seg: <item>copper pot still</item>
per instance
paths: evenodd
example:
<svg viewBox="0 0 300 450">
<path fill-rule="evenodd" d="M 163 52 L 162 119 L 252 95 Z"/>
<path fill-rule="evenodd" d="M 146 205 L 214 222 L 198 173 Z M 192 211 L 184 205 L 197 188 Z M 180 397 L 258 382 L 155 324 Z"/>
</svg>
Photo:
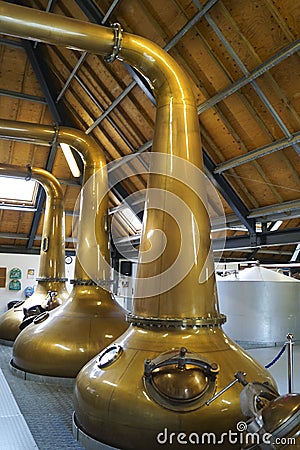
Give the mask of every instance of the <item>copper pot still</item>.
<svg viewBox="0 0 300 450">
<path fill-rule="evenodd" d="M 43 169 L 28 166 L 28 168 L 5 164 L 0 164 L 0 174 L 6 176 L 22 178 L 30 178 L 36 180 L 44 188 L 46 195 L 44 218 L 41 245 L 39 271 L 37 279 L 37 285 L 32 296 L 15 304 L 15 306 L 0 316 L 0 336 L 1 342 L 12 346 L 14 341 L 21 331 L 20 327 L 27 312 L 34 309 L 37 311 L 46 310 L 51 310 L 64 303 L 69 295 L 65 284 L 67 280 L 65 277 L 65 240 L 64 205 L 62 189 L 57 179 L 50 173 Z M 3 139 L 2 132 L 3 129 L 0 123 L 0 139 Z M 52 300 L 50 305 L 47 298 L 51 295 Z"/>
<path fill-rule="evenodd" d="M 66 127 L 58 127 L 0 119 L 0 138 L 23 141 L 30 143 L 48 146 L 52 142 L 68 144 L 81 155 L 84 164 L 83 185 L 97 175 L 97 182 L 92 184 L 91 189 L 81 189 L 78 201 L 78 219 L 77 242 L 73 286 L 72 290 L 63 305 L 53 310 L 42 313 L 16 337 L 13 347 L 12 367 L 22 372 L 49 377 L 64 378 L 75 378 L 79 371 L 89 360 L 126 330 L 128 325 L 125 319 L 125 312 L 112 297 L 109 287 L 110 274 L 108 269 L 109 253 L 107 218 L 108 205 L 106 159 L 103 152 L 92 137 L 88 136 L 82 131 Z M 62 231 L 58 220 L 51 222 L 51 242 L 57 258 L 47 261 L 53 269 L 62 263 L 64 269 L 64 232 L 59 239 L 58 232 Z M 92 272 L 87 272 L 80 262 L 82 255 L 88 258 Z M 91 226 L 90 217 L 94 212 L 97 226 Z M 63 204 L 61 200 L 59 207 L 63 212 Z M 101 253 L 102 259 L 97 258 Z"/>
</svg>

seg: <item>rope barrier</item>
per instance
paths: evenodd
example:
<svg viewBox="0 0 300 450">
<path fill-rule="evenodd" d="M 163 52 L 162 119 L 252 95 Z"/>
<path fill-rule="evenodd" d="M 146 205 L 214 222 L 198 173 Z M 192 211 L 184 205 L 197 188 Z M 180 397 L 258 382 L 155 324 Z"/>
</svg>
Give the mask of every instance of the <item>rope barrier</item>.
<svg viewBox="0 0 300 450">
<path fill-rule="evenodd" d="M 266 370 L 267 369 L 273 366 L 280 358 L 283 354 L 285 352 L 287 343 L 285 343 L 280 351 L 277 355 L 269 364 L 265 365 Z"/>
</svg>

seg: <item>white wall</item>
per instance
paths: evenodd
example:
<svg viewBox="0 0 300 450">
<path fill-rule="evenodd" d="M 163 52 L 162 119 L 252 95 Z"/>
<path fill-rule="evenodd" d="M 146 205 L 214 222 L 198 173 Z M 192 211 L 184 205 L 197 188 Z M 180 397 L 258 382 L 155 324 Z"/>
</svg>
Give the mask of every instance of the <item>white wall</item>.
<svg viewBox="0 0 300 450">
<path fill-rule="evenodd" d="M 117 285 L 117 291 L 115 295 L 115 300 L 119 303 L 121 307 L 131 312 L 133 308 L 133 299 L 135 290 L 135 286 L 137 267 L 137 262 L 131 261 L 132 265 L 132 272 L 130 278 L 122 274 L 120 269 L 119 269 Z M 120 263 L 124 260 L 120 259 Z"/>
<path fill-rule="evenodd" d="M 40 256 L 36 255 L 14 254 L 0 253 L 0 267 L 6 267 L 7 271 L 6 282 L 6 288 L 0 288 L 0 314 L 7 310 L 7 303 L 13 300 L 25 300 L 24 289 L 28 286 L 36 286 L 37 284 L 36 279 L 39 273 L 39 262 Z M 21 291 L 13 291 L 9 290 L 9 284 L 11 280 L 9 277 L 9 272 L 14 266 L 22 270 L 22 278 L 20 279 L 21 285 Z M 72 257 L 73 260 L 71 264 L 65 266 L 65 277 L 69 280 L 73 278 L 74 274 L 74 267 L 75 257 Z M 34 278 L 27 278 L 27 269 L 34 269 Z M 66 284 L 69 293 L 72 287 L 68 281 Z"/>
</svg>

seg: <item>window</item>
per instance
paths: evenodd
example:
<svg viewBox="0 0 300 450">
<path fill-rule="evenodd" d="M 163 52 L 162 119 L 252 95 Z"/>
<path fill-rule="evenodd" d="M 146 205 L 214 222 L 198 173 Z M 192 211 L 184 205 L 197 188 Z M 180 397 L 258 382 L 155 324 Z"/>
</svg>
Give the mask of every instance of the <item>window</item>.
<svg viewBox="0 0 300 450">
<path fill-rule="evenodd" d="M 129 207 L 125 207 L 119 212 L 120 216 L 120 218 L 127 227 L 135 234 L 139 234 L 141 231 L 142 227 L 142 223 L 140 220 Z"/>
<path fill-rule="evenodd" d="M 34 207 L 35 203 L 38 185 L 36 181 L 32 180 L 27 181 L 23 179 L 19 178 L 0 176 L 0 206 L 3 207 L 17 206 L 26 207 Z"/>
</svg>

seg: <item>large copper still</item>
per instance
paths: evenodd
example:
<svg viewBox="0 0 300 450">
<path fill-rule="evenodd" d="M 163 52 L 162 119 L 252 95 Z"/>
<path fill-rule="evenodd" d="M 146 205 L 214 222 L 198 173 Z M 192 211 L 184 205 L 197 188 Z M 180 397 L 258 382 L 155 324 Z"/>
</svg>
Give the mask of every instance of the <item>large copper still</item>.
<svg viewBox="0 0 300 450">
<path fill-rule="evenodd" d="M 59 377 L 75 377 L 83 365 L 102 349 L 125 331 L 128 326 L 125 319 L 125 312 L 113 299 L 107 285 L 103 288 L 100 283 L 109 283 L 110 275 L 99 259 L 95 259 L 94 255 L 102 254 L 109 262 L 108 233 L 107 220 L 108 200 L 107 195 L 103 196 L 107 189 L 106 161 L 103 153 L 94 140 L 83 132 L 75 129 L 64 127 L 56 128 L 49 126 L 29 123 L 0 120 L 0 134 L 7 138 L 45 145 L 49 145 L 55 139 L 58 144 L 62 142 L 68 144 L 80 154 L 84 163 L 83 185 L 99 171 L 98 179 L 91 190 L 82 189 L 81 192 L 74 280 L 72 280 L 73 288 L 66 302 L 58 309 L 37 317 L 32 324 L 25 328 L 14 343 L 12 365 L 23 371 L 43 375 Z M 78 255 L 91 255 L 93 271 L 92 277 L 86 273 L 79 260 Z M 94 227 L 90 225 L 90 216 L 94 210 L 98 226 Z M 94 232 L 97 237 L 97 249 L 93 248 L 94 244 Z M 99 280 L 98 285 L 94 280 Z"/>
<path fill-rule="evenodd" d="M 46 194 L 45 209 L 42 235 L 40 255 L 39 271 L 35 291 L 32 296 L 23 301 L 18 302 L 15 306 L 0 316 L 0 337 L 1 341 L 11 345 L 21 331 L 19 327 L 23 320 L 24 316 L 24 309 L 28 309 L 37 306 L 42 305 L 46 307 L 46 299 L 49 291 L 56 294 L 48 309 L 53 309 L 65 301 L 69 295 L 65 285 L 66 280 L 65 275 L 65 233 L 64 212 L 63 193 L 60 185 L 56 178 L 46 170 L 38 168 L 28 168 L 5 164 L 0 164 L 0 175 L 15 177 L 30 177 L 39 182 L 44 189 Z M 1 134 L 2 129 L 0 124 L 0 139 L 3 138 Z"/>
<path fill-rule="evenodd" d="M 248 380 L 264 383 L 267 401 L 275 397 L 274 382 L 269 373 L 229 338 L 221 329 L 225 319 L 219 312 L 212 256 L 210 252 L 209 222 L 205 204 L 188 185 L 176 180 L 174 173 L 178 171 L 177 157 L 181 158 L 181 170 L 185 171 L 189 163 L 199 169 L 203 169 L 198 118 L 194 97 L 187 77 L 175 61 L 158 46 L 143 38 L 122 32 L 118 24 L 111 29 L 29 9 L 11 6 L 0 2 L 2 23 L 0 31 L 6 34 L 39 40 L 52 44 L 63 45 L 104 55 L 118 56 L 138 69 L 151 82 L 158 104 L 152 152 L 163 152 L 161 174 L 150 172 L 138 272 L 137 289 L 133 313 L 129 318 L 131 325 L 127 331 L 88 363 L 78 374 L 75 389 L 75 410 L 74 423 L 77 435 L 87 448 L 101 448 L 138 449 L 174 448 L 193 448 L 198 436 L 211 432 L 218 439 L 223 432 L 237 431 L 236 424 L 242 420 L 239 397 L 241 389 L 236 384 L 210 403 L 213 396 L 231 383 L 237 370 L 247 374 Z M 190 270 L 176 285 L 168 287 L 168 279 L 161 276 L 173 263 L 180 248 L 180 231 L 190 236 L 186 257 L 194 260 Z M 182 229 L 179 230 L 175 220 L 164 210 L 154 211 L 151 191 L 161 191 L 161 203 L 165 205 L 173 194 L 188 206 L 189 214 L 184 215 Z M 164 251 L 150 263 L 151 253 L 158 254 L 162 243 L 166 243 Z M 164 231 L 165 240 L 155 237 L 157 229 Z M 155 278 L 156 285 L 151 296 L 151 278 Z M 229 446 L 223 448 L 240 448 L 239 442 Z M 196 183 L 202 190 L 202 182 L 200 178 Z M 185 442 L 188 435 L 193 441 Z M 214 445 L 202 445 L 206 449 Z M 200 241 L 199 249 L 194 243 Z"/>
</svg>

